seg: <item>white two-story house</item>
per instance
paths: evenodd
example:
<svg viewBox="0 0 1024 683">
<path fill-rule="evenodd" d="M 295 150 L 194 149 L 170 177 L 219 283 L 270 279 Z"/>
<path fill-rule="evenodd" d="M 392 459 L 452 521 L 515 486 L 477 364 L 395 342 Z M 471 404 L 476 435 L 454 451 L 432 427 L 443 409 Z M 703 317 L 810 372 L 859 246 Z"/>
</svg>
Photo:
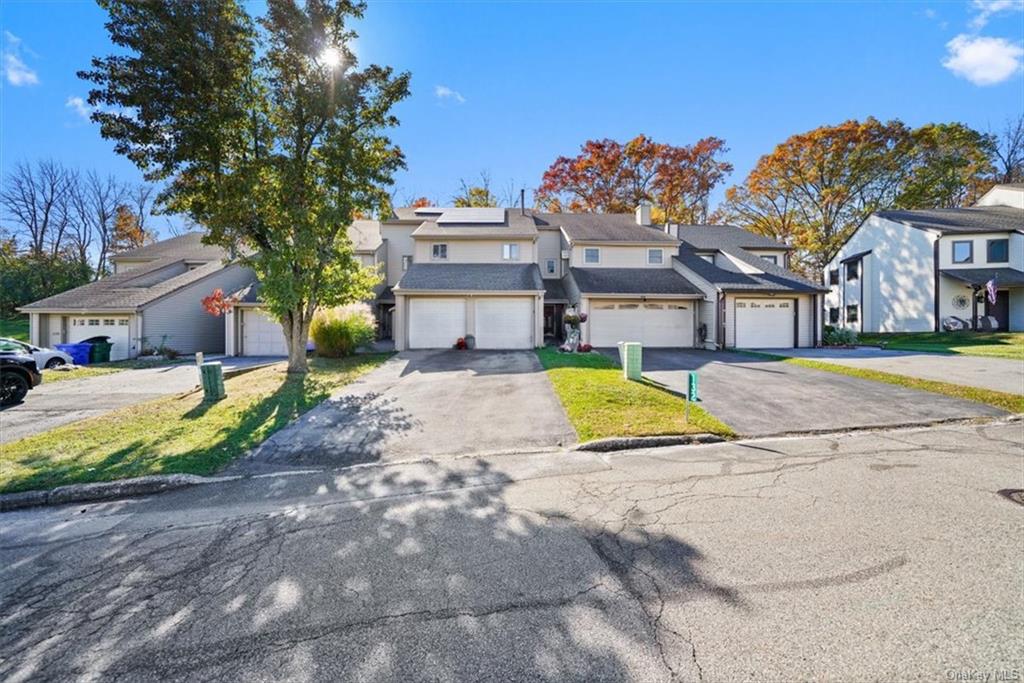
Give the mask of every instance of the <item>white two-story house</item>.
<svg viewBox="0 0 1024 683">
<path fill-rule="evenodd" d="M 972 208 L 880 211 L 867 218 L 831 261 L 824 275 L 830 290 L 826 298 L 824 315 L 828 324 L 866 332 L 925 332 L 941 330 L 943 321 L 955 317 L 976 325 L 978 317 L 989 317 L 997 330 L 1024 331 L 1024 184 L 997 185 Z M 997 294 L 994 302 L 987 296 L 986 285 L 993 281 Z"/>
</svg>

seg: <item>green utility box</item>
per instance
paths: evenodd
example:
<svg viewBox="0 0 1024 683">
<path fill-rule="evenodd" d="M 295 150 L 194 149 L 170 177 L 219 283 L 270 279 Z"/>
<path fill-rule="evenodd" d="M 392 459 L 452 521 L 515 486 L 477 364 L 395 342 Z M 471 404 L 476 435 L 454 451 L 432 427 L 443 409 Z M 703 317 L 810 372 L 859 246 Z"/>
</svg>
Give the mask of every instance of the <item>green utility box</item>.
<svg viewBox="0 0 1024 683">
<path fill-rule="evenodd" d="M 110 361 L 110 355 L 113 344 L 106 342 L 90 342 L 90 357 L 89 359 L 91 363 L 104 363 Z"/>
<path fill-rule="evenodd" d="M 200 367 L 200 373 L 203 391 L 204 391 L 204 400 L 209 402 L 218 401 L 225 398 L 226 394 L 224 384 L 223 372 L 221 362 L 204 362 Z"/>
<path fill-rule="evenodd" d="M 619 342 L 618 347 L 619 347 L 620 363 L 623 369 L 624 377 L 629 380 L 640 381 L 642 374 L 642 345 L 638 342 Z"/>
</svg>

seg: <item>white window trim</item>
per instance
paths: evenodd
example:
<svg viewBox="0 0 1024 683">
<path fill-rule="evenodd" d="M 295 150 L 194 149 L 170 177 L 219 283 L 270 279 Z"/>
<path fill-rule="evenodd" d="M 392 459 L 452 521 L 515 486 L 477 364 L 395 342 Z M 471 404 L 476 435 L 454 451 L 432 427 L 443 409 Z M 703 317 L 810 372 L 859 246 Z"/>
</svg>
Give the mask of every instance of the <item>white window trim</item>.
<svg viewBox="0 0 1024 683">
<path fill-rule="evenodd" d="M 766 254 L 761 256 L 761 258 L 775 265 L 779 265 L 778 260 L 778 256 L 773 254 Z"/>
<path fill-rule="evenodd" d="M 599 265 L 601 262 L 601 249 L 598 247 L 583 247 L 583 256 L 582 260 L 584 265 Z M 592 262 L 587 260 L 587 251 L 593 251 L 597 253 L 597 260 Z"/>
<path fill-rule="evenodd" d="M 557 259 L 545 259 L 545 270 L 546 274 L 554 275 L 558 275 L 558 270 Z"/>
<path fill-rule="evenodd" d="M 517 243 L 502 243 L 502 260 L 507 261 L 520 261 L 520 245 Z M 505 256 L 507 252 L 509 256 Z"/>
<path fill-rule="evenodd" d="M 647 265 L 652 266 L 660 266 L 664 265 L 664 249 L 658 248 L 647 248 L 647 257 L 646 261 Z M 657 262 L 652 262 L 651 259 L 652 254 L 656 252 L 659 254 L 659 258 Z"/>
<path fill-rule="evenodd" d="M 401 266 L 403 272 L 407 271 L 409 266 L 413 263 L 413 255 L 402 255 L 401 260 Z"/>
<path fill-rule="evenodd" d="M 431 246 L 431 260 L 438 261 L 448 261 L 448 243 L 433 243 Z M 437 255 L 437 250 L 440 246 L 444 248 L 444 256 L 442 257 Z"/>
</svg>

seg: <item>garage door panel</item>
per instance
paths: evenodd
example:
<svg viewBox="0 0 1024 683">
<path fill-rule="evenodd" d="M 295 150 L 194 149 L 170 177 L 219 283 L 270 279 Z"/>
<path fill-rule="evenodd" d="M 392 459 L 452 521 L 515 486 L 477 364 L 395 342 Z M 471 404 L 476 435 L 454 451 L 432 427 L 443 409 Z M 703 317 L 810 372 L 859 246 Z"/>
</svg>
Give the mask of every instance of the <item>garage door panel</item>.
<svg viewBox="0 0 1024 683">
<path fill-rule="evenodd" d="M 283 330 L 280 323 L 259 310 L 245 310 L 242 319 L 243 336 L 242 353 L 246 356 L 287 356 L 287 346 Z"/>
<path fill-rule="evenodd" d="M 478 299 L 475 303 L 475 327 L 476 347 L 480 349 L 528 349 L 533 347 L 534 317 L 534 299 L 528 297 Z"/>
<path fill-rule="evenodd" d="M 600 301 L 592 303 L 589 321 L 592 345 L 600 347 L 614 346 L 621 341 L 638 341 L 647 347 L 691 347 L 693 343 L 693 304 L 688 302 L 656 301 L 638 302 L 625 301 L 621 302 Z"/>
<path fill-rule="evenodd" d="M 464 299 L 448 298 L 410 298 L 408 320 L 409 349 L 449 348 L 461 337 L 466 335 L 466 304 Z"/>
<path fill-rule="evenodd" d="M 735 338 L 735 346 L 741 348 L 791 348 L 794 344 L 795 301 L 791 300 L 755 299 L 737 299 L 734 304 Z"/>
<path fill-rule="evenodd" d="M 129 358 L 131 354 L 131 329 L 130 318 L 125 316 L 107 316 L 73 317 L 70 322 L 69 335 L 69 342 L 73 343 L 97 336 L 108 336 L 112 345 L 110 356 L 111 360 L 123 360 Z"/>
</svg>

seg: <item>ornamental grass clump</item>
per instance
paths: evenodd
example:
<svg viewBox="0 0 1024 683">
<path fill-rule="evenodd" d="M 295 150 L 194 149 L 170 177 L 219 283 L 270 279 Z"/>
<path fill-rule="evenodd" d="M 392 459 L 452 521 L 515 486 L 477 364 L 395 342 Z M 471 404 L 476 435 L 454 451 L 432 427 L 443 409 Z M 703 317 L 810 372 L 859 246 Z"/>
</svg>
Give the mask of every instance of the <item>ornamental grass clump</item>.
<svg viewBox="0 0 1024 683">
<path fill-rule="evenodd" d="M 375 337 L 375 322 L 372 314 L 364 304 L 327 310 L 316 313 L 310 328 L 310 335 L 315 345 L 317 354 L 324 357 L 337 358 L 353 355 L 358 348 L 371 344 Z"/>
</svg>

